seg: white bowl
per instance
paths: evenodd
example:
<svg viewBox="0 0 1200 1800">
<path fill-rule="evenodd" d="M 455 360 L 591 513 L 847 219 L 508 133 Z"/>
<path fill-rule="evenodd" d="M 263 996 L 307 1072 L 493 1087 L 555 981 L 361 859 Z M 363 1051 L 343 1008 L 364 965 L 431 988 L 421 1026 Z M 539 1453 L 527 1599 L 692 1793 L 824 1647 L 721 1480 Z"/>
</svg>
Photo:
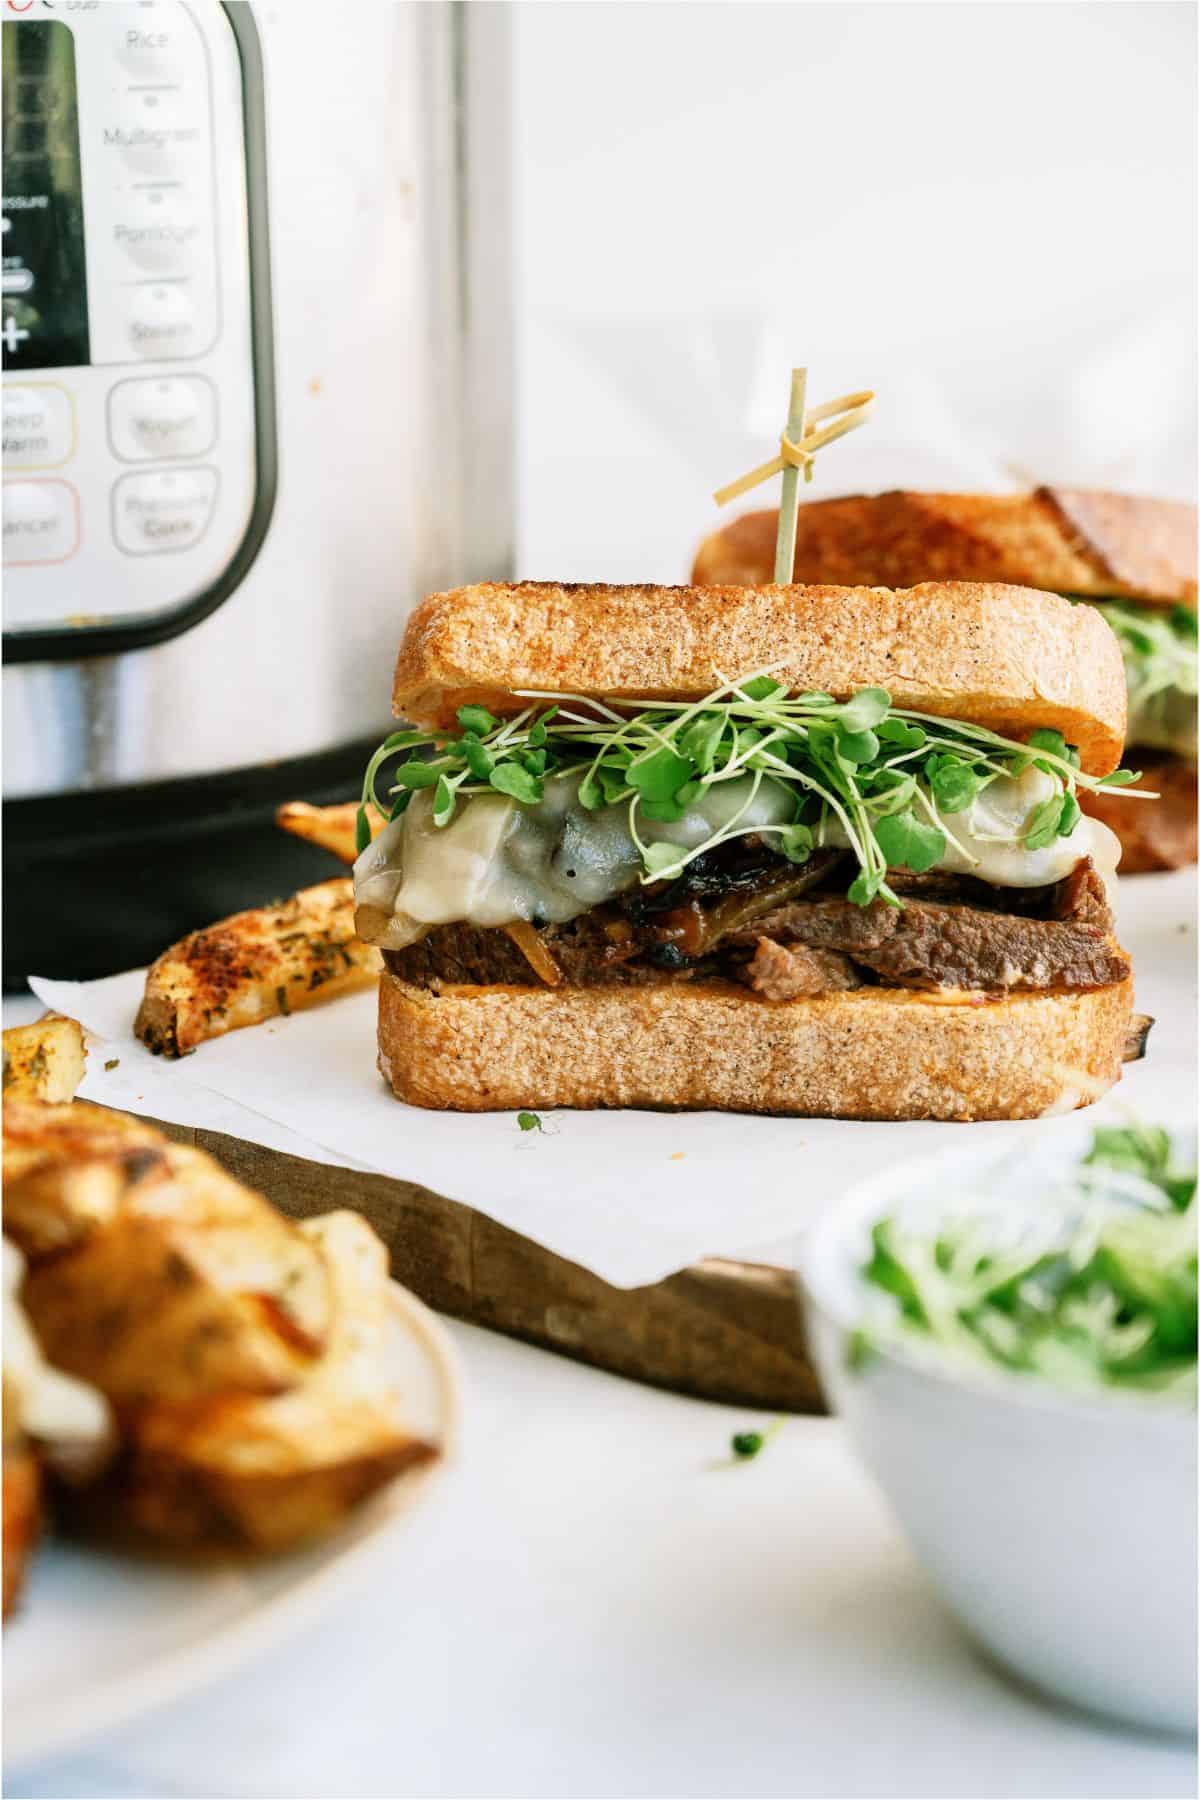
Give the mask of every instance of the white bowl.
<svg viewBox="0 0 1200 1800">
<path fill-rule="evenodd" d="M 818 1220 L 800 1248 L 800 1268 L 816 1355 L 826 1392 L 947 1603 L 973 1637 L 1003 1664 L 1052 1694 L 1127 1722 L 1175 1732 L 1194 1731 L 1197 1718 L 1197 1424 L 1192 1408 L 1121 1392 L 1079 1396 L 1037 1379 L 885 1346 L 853 1371 L 847 1361 L 848 1337 L 868 1312 L 872 1293 L 858 1273 L 870 1254 L 870 1226 L 883 1215 L 972 1205 L 970 1194 L 998 1174 L 1018 1205 L 1034 1203 L 1087 1147 L 1094 1128 L 1081 1124 L 1077 1137 L 1056 1135 L 1053 1148 L 1006 1159 L 991 1151 L 955 1151 L 932 1162 L 904 1165 L 859 1185 Z"/>
</svg>

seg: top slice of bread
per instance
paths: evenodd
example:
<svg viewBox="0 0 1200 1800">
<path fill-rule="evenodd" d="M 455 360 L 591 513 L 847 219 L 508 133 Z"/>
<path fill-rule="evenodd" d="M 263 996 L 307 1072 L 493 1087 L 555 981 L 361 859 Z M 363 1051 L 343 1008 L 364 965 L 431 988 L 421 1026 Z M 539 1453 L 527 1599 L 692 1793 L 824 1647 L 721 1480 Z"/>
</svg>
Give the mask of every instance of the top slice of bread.
<svg viewBox="0 0 1200 1800">
<path fill-rule="evenodd" d="M 799 509 L 795 566 L 798 581 L 904 586 L 936 579 L 1010 583 L 1096 599 L 1125 597 L 1150 605 L 1197 604 L 1197 510 L 1190 504 L 1089 490 L 1044 487 L 1016 495 L 941 494 L 899 491 L 810 502 Z M 778 513 L 772 510 L 746 514 L 704 540 L 692 573 L 695 582 L 767 582 L 773 575 Z"/>
<path fill-rule="evenodd" d="M 794 692 L 818 690 L 843 698 L 868 685 L 887 688 L 896 706 L 975 723 L 1023 740 L 1036 727 L 1058 728 L 1079 750 L 1085 771 L 1104 774 L 1118 763 L 1125 733 L 1125 683 L 1118 641 L 1096 611 L 1017 586 L 929 582 L 909 590 L 842 586 L 684 587 L 524 584 L 486 584 L 428 596 L 409 619 L 395 670 L 394 711 L 423 726 L 452 726 L 457 707 L 474 700 L 503 715 L 525 705 L 519 690 L 549 690 L 583 697 L 699 699 L 723 684 L 769 667 Z"/>
</svg>

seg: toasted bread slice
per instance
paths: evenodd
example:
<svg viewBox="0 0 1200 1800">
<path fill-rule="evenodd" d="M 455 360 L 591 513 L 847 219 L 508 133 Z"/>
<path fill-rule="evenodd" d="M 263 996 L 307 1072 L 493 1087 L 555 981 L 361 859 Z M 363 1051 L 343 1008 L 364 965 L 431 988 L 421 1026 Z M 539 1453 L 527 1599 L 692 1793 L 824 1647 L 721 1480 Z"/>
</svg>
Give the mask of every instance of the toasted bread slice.
<svg viewBox="0 0 1200 1800">
<path fill-rule="evenodd" d="M 976 723 L 1020 739 L 1039 727 L 1056 728 L 1079 749 L 1084 770 L 1101 775 L 1117 765 L 1124 738 L 1126 711 L 1123 667 L 1116 639 L 1093 611 L 1019 587 L 931 582 L 908 590 L 861 587 L 633 587 L 487 584 L 429 596 L 412 615 L 401 646 L 393 691 L 395 711 L 424 725 L 448 725 L 467 699 L 507 713 L 522 705 L 519 690 L 561 691 L 584 697 L 700 698 L 725 682 L 769 666 L 794 691 L 821 690 L 842 698 L 865 686 L 885 686 L 897 706 Z"/>
<path fill-rule="evenodd" d="M 794 569 L 797 581 L 824 583 L 884 583 L 899 587 L 944 580 L 1006 583 L 1098 599 L 1124 597 L 1152 605 L 1197 604 L 1197 511 L 1191 504 L 1095 491 L 1044 487 L 1016 495 L 937 494 L 899 491 L 808 502 L 799 509 Z M 734 520 L 705 539 L 694 561 L 694 582 L 765 584 L 773 577 L 778 512 L 764 509 Z"/>
<path fill-rule="evenodd" d="M 419 1106 L 469 1111 L 564 1107 L 670 1107 L 881 1120 L 970 1120 L 1032 1118 L 1085 1105 L 1119 1080 L 1132 1008 L 1132 980 L 1092 991 L 1024 994 L 996 1001 L 872 987 L 771 1004 L 730 983 L 541 990 L 510 987 L 417 988 L 386 972 L 380 986 L 379 1057 L 381 1071 L 399 1098 Z"/>
</svg>

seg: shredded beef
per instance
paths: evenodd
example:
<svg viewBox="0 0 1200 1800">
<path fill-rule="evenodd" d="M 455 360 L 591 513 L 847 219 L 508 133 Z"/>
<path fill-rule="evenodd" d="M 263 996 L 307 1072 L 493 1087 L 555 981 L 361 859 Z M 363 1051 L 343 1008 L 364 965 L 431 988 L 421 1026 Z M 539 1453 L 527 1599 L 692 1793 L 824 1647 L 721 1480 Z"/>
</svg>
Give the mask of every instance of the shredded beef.
<svg viewBox="0 0 1200 1800">
<path fill-rule="evenodd" d="M 538 938 L 568 986 L 648 983 L 731 977 L 771 1000 L 852 988 L 870 982 L 927 989 L 952 988 L 997 994 L 1038 989 L 1090 989 L 1114 984 L 1129 975 L 1129 962 L 1109 941 L 1111 919 L 1102 883 L 1086 858 L 1064 880 L 1036 889 L 995 889 L 964 875 L 891 873 L 889 880 L 905 904 L 899 909 L 880 900 L 861 908 L 826 886 L 840 858 L 836 852 L 797 869 L 754 846 L 690 879 L 636 892 L 566 924 L 539 927 Z M 408 949 L 384 953 L 389 970 L 417 985 L 538 985 L 541 977 L 507 931 L 458 923 L 435 927 Z"/>
<path fill-rule="evenodd" d="M 1112 929 L 1112 917 L 1104 885 L 1089 856 L 1080 860 L 1072 872 L 1058 882 L 1030 888 L 995 888 L 971 876 L 941 871 L 918 874 L 902 870 L 889 871 L 888 881 L 894 892 L 907 903 L 909 899 L 965 904 L 980 910 L 1053 920 L 1068 920 L 1093 925 L 1104 932 Z"/>
<path fill-rule="evenodd" d="M 781 1001 L 828 992 L 847 991 L 863 986 L 864 979 L 847 956 L 836 952 L 797 945 L 788 946 L 760 936 L 752 959 L 737 970 L 739 977 L 767 1000 Z"/>
<path fill-rule="evenodd" d="M 863 908 L 843 899 L 820 899 L 776 909 L 755 923 L 754 937 L 845 954 L 888 985 L 970 989 L 997 992 L 1058 988 L 1096 988 L 1122 981 L 1129 973 L 1128 960 L 1111 946 L 1104 932 L 1094 925 L 1054 919 L 1036 919 L 961 905 L 908 899 L 901 910 L 878 900 Z"/>
</svg>

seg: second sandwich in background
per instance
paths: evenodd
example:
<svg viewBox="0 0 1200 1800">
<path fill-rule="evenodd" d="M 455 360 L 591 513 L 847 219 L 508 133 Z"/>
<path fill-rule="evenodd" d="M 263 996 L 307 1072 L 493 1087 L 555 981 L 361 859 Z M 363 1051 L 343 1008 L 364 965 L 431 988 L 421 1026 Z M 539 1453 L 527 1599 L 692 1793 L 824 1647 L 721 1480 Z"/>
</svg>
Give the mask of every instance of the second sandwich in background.
<svg viewBox="0 0 1200 1800">
<path fill-rule="evenodd" d="M 931 580 L 1010 582 L 1097 605 L 1120 641 L 1128 690 L 1127 764 L 1143 773 L 1141 786 L 1161 795 L 1154 806 L 1129 806 L 1107 794 L 1080 795 L 1084 810 L 1107 822 L 1122 840 L 1121 874 L 1182 867 L 1197 860 L 1197 513 L 1189 504 L 1088 490 L 1042 487 L 1033 492 L 1005 495 L 892 492 L 811 502 L 799 508 L 794 579 L 800 582 L 905 586 Z M 768 583 L 773 577 L 778 512 L 764 509 L 740 517 L 705 540 L 697 554 L 692 579 L 699 583 Z"/>
</svg>

